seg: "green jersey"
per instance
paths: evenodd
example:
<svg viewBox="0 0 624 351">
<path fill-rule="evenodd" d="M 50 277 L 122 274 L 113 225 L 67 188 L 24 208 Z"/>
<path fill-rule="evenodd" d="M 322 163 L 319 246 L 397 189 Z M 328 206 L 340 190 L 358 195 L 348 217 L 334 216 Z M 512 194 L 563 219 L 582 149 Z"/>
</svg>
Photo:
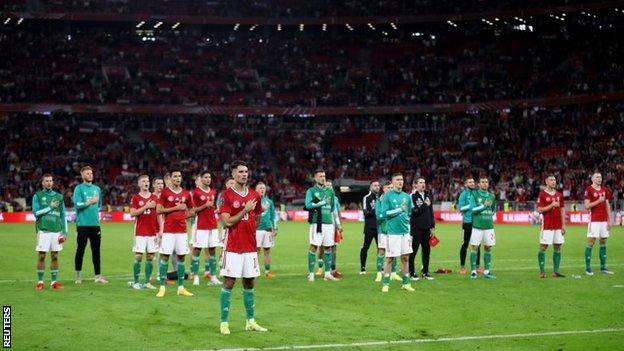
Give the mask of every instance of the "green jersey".
<svg viewBox="0 0 624 351">
<path fill-rule="evenodd" d="M 476 205 L 472 210 L 473 220 L 473 228 L 480 229 L 493 229 L 493 217 L 495 209 L 495 199 L 494 194 L 487 191 L 478 190 L 473 192 L 474 198 Z M 485 202 L 489 200 L 492 203 L 488 206 L 486 206 Z"/>
<path fill-rule="evenodd" d="M 75 187 L 73 194 L 72 199 L 76 213 L 76 222 L 77 226 L 100 226 L 99 217 L 99 211 L 102 204 L 103 197 L 102 196 L 101 190 L 98 185 L 85 183 L 84 182 Z M 99 200 L 96 204 L 87 205 L 86 202 L 96 196 L 97 196 Z"/>
<path fill-rule="evenodd" d="M 260 222 L 257 227 L 257 230 L 277 230 L 276 212 L 275 207 L 273 201 L 266 196 L 262 196 L 261 200 L 261 204 L 263 209 L 263 211 L 260 218 Z"/>
<path fill-rule="evenodd" d="M 375 216 L 376 214 L 378 233 L 381 234 L 387 234 L 386 229 L 385 218 L 382 212 L 381 211 L 381 200 L 383 197 L 383 195 L 381 196 L 375 200 Z"/>
<path fill-rule="evenodd" d="M 462 191 L 459 197 L 458 202 L 458 207 L 461 213 L 462 213 L 463 223 L 472 223 L 473 217 L 472 208 L 476 207 L 475 201 L 474 199 L 473 190 L 467 188 Z"/>
<path fill-rule="evenodd" d="M 52 190 L 42 190 L 34 194 L 32 201 L 32 211 L 36 219 L 36 230 L 41 231 L 67 234 L 67 225 L 65 208 L 63 196 L 59 193 Z M 58 208 L 52 208 L 50 204 L 54 201 L 58 201 Z"/>
<path fill-rule="evenodd" d="M 410 195 L 402 191 L 392 190 L 385 194 L 384 195 L 381 201 L 381 211 L 386 220 L 386 230 L 388 235 L 401 235 L 410 233 L 410 218 L 413 207 L 413 203 Z"/>
<path fill-rule="evenodd" d="M 332 188 L 322 187 L 316 185 L 306 190 L 305 203 L 306 209 L 310 210 L 320 208 L 321 210 L 321 220 L 323 224 L 333 224 L 333 213 L 336 209 L 335 194 Z M 310 213 L 311 217 L 310 222 L 316 224 L 318 211 L 311 211 Z"/>
</svg>

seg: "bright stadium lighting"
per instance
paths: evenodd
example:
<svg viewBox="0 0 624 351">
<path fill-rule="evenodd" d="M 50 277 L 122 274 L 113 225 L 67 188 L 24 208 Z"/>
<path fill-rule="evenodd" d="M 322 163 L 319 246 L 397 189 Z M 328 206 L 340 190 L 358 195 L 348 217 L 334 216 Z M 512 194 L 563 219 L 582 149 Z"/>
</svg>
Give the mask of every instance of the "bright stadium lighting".
<svg viewBox="0 0 624 351">
<path fill-rule="evenodd" d="M 375 30 L 376 28 L 370 23 L 367 24 L 368 26 L 371 30 Z"/>
<path fill-rule="evenodd" d="M 236 23 L 233 29 L 234 31 L 238 30 L 238 29 L 240 26 L 241 25 L 237 23 L 237 25 Z"/>
<path fill-rule="evenodd" d="M 299 30 L 302 31 L 304 31 L 304 24 L 300 24 L 299 26 Z"/>
<path fill-rule="evenodd" d="M 136 26 L 136 28 L 138 28 L 142 27 L 145 23 L 145 21 L 143 21 L 139 22 Z"/>
<path fill-rule="evenodd" d="M 388 36 L 388 32 L 384 31 L 382 31 L 382 33 L 384 36 Z"/>
<path fill-rule="evenodd" d="M 351 31 L 353 31 L 354 30 L 352 26 L 351 25 L 347 23 L 347 24 L 344 25 Z"/>
<path fill-rule="evenodd" d="M 17 22 L 16 26 L 17 25 L 20 25 L 24 20 L 24 18 L 20 18 Z"/>
<path fill-rule="evenodd" d="M 282 28 L 281 24 L 278 24 L 277 27 L 277 31 L 281 31 L 282 29 Z"/>
<path fill-rule="evenodd" d="M 252 26 L 251 26 L 249 30 L 250 31 L 254 31 L 256 29 L 257 25 L 256 24 Z"/>
<path fill-rule="evenodd" d="M 413 32 L 411 35 L 415 37 L 419 37 L 423 35 L 423 33 L 419 32 Z"/>
<path fill-rule="evenodd" d="M 4 25 L 7 25 L 11 20 L 10 16 L 9 18 L 8 18 L 4 21 Z"/>
<path fill-rule="evenodd" d="M 178 26 L 179 28 L 180 22 L 178 22 L 176 23 L 170 28 L 175 29 L 176 29 Z"/>
<path fill-rule="evenodd" d="M 326 31 L 327 29 L 327 24 L 325 23 L 323 23 L 322 28 L 323 31 Z"/>
<path fill-rule="evenodd" d="M 448 20 L 447 23 L 448 24 L 456 28 L 458 27 L 456 23 L 455 23 L 450 20 Z"/>
<path fill-rule="evenodd" d="M 390 23 L 391 27 L 395 30 L 397 30 L 397 25 L 396 27 L 395 23 Z"/>
<path fill-rule="evenodd" d="M 163 23 L 164 22 L 160 21 L 154 25 L 155 30 L 156 29 L 160 27 Z"/>
</svg>

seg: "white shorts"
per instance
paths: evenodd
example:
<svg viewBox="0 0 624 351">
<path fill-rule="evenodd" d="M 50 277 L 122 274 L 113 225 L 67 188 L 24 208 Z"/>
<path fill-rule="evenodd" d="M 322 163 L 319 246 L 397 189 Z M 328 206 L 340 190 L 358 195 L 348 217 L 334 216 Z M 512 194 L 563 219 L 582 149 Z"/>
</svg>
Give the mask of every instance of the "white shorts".
<svg viewBox="0 0 624 351">
<path fill-rule="evenodd" d="M 470 239 L 470 245 L 477 246 L 482 244 L 486 246 L 495 246 L 496 241 L 494 229 L 481 229 L 473 228 Z"/>
<path fill-rule="evenodd" d="M 210 248 L 221 247 L 222 245 L 220 238 L 219 239 L 219 234 L 217 229 L 207 230 L 200 230 L 194 229 L 191 238 L 191 243 L 194 248 Z"/>
<path fill-rule="evenodd" d="M 171 255 L 175 251 L 176 255 L 185 255 L 190 252 L 186 233 L 179 233 L 175 234 L 169 233 L 163 233 L 160 244 L 160 254 Z"/>
<path fill-rule="evenodd" d="M 62 251 L 63 247 L 62 244 L 59 244 L 58 239 L 61 234 L 60 232 L 49 232 L 39 231 L 37 235 L 37 242 L 36 246 L 35 251 L 42 252 L 48 252 L 50 251 L 55 252 Z"/>
<path fill-rule="evenodd" d="M 542 230 L 540 236 L 540 244 L 546 245 L 557 244 L 563 244 L 565 240 L 563 235 L 562 230 L 558 229 L 556 230 Z"/>
<path fill-rule="evenodd" d="M 385 250 L 387 246 L 388 235 L 386 234 L 379 233 L 378 235 L 378 239 L 377 243 L 378 245 L 378 249 L 383 249 Z"/>
<path fill-rule="evenodd" d="M 260 276 L 260 271 L 257 252 L 237 253 L 224 251 L 222 252 L 221 263 L 220 276 L 224 276 L 234 278 L 254 278 Z"/>
<path fill-rule="evenodd" d="M 610 235 L 607 227 L 607 222 L 590 222 L 588 226 L 588 230 L 587 237 L 596 238 L 608 238 Z"/>
<path fill-rule="evenodd" d="M 273 232 L 268 231 L 264 230 L 257 230 L 256 233 L 257 247 L 260 248 L 270 248 L 274 246 L 273 236 Z"/>
<path fill-rule="evenodd" d="M 411 235 L 407 234 L 397 235 L 391 235 L 387 235 L 387 242 L 385 254 L 385 257 L 397 257 L 410 254 L 413 252 L 412 245 L 412 239 Z"/>
<path fill-rule="evenodd" d="M 132 252 L 137 253 L 155 253 L 159 251 L 158 244 L 158 238 L 155 234 L 155 236 L 134 236 Z"/>
<path fill-rule="evenodd" d="M 310 244 L 316 246 L 321 246 L 330 247 L 335 245 L 334 239 L 335 233 L 335 228 L 333 224 L 322 224 L 321 233 L 317 233 L 317 224 L 311 224 L 309 231 L 309 236 Z"/>
</svg>

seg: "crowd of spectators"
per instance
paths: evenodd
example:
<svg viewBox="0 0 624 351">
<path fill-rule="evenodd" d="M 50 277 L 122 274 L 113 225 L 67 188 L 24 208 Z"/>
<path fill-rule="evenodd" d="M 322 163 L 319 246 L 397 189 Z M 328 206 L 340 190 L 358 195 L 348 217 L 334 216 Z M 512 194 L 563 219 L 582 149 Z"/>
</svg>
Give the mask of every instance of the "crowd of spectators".
<svg viewBox="0 0 624 351">
<path fill-rule="evenodd" d="M 553 21 L 547 17 L 534 19 L 535 32 L 515 30 L 511 22 L 494 29 L 481 23 L 468 23 L 460 28 L 445 25 L 428 30 L 402 27 L 385 36 L 380 31 L 363 28 L 352 32 L 343 27 L 323 33 L 320 29 L 306 31 L 259 28 L 253 31 L 220 27 L 181 27 L 177 30 L 137 29 L 126 24 L 89 25 L 73 24 L 69 26 L 34 22 L 0 31 L 0 103 L 26 102 L 201 105 L 220 106 L 366 106 L 467 103 L 506 99 L 522 99 L 619 91 L 624 90 L 624 46 L 615 29 L 603 28 L 574 20 L 572 13 L 568 22 Z"/>
<path fill-rule="evenodd" d="M 129 14 L 192 15 L 235 17 L 267 17 L 271 18 L 308 17 L 328 17 L 404 15 L 496 11 L 511 10 L 549 6 L 554 7 L 581 3 L 586 4 L 600 2 L 597 0 L 562 0 L 552 1 L 536 0 L 529 3 L 519 0 L 440 1 L 436 0 L 372 0 L 350 0 L 346 1 L 314 0 L 305 1 L 293 0 L 161 0 L 4 0 L 0 6 L 4 10 L 60 13 L 75 12 Z"/>
<path fill-rule="evenodd" d="M 55 173 L 59 190 L 69 199 L 71 190 L 79 181 L 78 168 L 87 162 L 96 168 L 96 182 L 102 186 L 106 205 L 119 206 L 126 205 L 135 189 L 136 176 L 144 173 L 160 177 L 172 166 L 182 166 L 186 187 L 193 187 L 193 176 L 206 168 L 214 173 L 214 186 L 220 188 L 229 173 L 229 163 L 234 159 L 244 159 L 250 163 L 253 181 L 262 180 L 268 183 L 271 195 L 280 203 L 287 204 L 302 198 L 315 169 L 322 165 L 331 179 L 371 180 L 386 177 L 397 171 L 405 172 L 407 185 L 415 176 L 425 176 L 437 201 L 454 201 L 460 192 L 464 176 L 488 175 L 498 200 L 520 202 L 534 200 L 547 173 L 555 173 L 566 200 L 579 201 L 594 169 L 601 172 L 616 201 L 620 204 L 624 190 L 624 157 L 621 151 L 624 147 L 624 103 L 559 108 L 484 112 L 478 115 L 464 113 L 421 116 L 318 117 L 305 119 L 293 117 L 237 117 L 106 115 L 55 115 L 49 116 L 18 114 L 7 115 L 0 128 L 6 137 L 0 159 L 3 169 L 1 203 L 20 198 L 29 199 L 38 187 L 41 174 L 48 172 Z"/>
</svg>

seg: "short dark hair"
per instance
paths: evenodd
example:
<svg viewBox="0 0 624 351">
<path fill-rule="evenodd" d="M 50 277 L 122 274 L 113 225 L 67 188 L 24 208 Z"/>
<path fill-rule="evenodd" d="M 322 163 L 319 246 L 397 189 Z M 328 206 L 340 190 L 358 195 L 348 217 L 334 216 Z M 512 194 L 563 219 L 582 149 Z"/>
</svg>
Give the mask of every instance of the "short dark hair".
<svg viewBox="0 0 624 351">
<path fill-rule="evenodd" d="M 81 174 L 84 171 L 89 170 L 93 171 L 93 168 L 89 165 L 85 165 L 81 167 L 80 172 Z"/>
<path fill-rule="evenodd" d="M 158 180 L 162 180 L 164 183 L 164 178 L 159 176 L 158 176 L 154 178 L 153 181 L 154 182 Z"/>
<path fill-rule="evenodd" d="M 137 179 L 137 181 L 139 181 L 144 178 L 148 178 L 149 180 L 149 176 L 145 174 L 140 175 Z"/>
<path fill-rule="evenodd" d="M 163 181 L 164 179 L 165 178 L 170 178 L 171 176 L 171 172 L 166 172 L 163 177 Z"/>
<path fill-rule="evenodd" d="M 202 177 L 206 174 L 212 175 L 210 171 L 206 170 L 205 170 L 201 172 L 200 175 Z"/>
<path fill-rule="evenodd" d="M 240 160 L 236 160 L 232 162 L 231 169 L 232 171 L 236 169 L 240 166 L 248 167 L 247 163 L 244 161 Z"/>
<path fill-rule="evenodd" d="M 314 173 L 315 177 L 318 173 L 325 173 L 325 170 L 321 168 L 319 168 L 315 170 Z"/>
<path fill-rule="evenodd" d="M 403 174 L 399 172 L 396 172 L 392 174 L 391 179 L 395 179 L 394 178 L 399 176 L 403 177 Z"/>
<path fill-rule="evenodd" d="M 178 172 L 178 173 L 182 174 L 182 171 L 178 168 L 172 168 L 169 173 L 171 177 L 173 174 L 174 173 Z"/>
<path fill-rule="evenodd" d="M 484 174 L 483 174 L 479 176 L 479 180 L 485 179 L 489 180 L 488 176 Z"/>
<path fill-rule="evenodd" d="M 44 174 L 43 174 L 41 178 L 42 178 L 42 180 L 45 178 L 54 178 L 52 174 L 50 173 L 46 173 Z"/>
<path fill-rule="evenodd" d="M 417 184 L 420 179 L 421 181 L 421 179 L 426 182 L 425 178 L 423 177 L 415 177 L 412 182 L 412 184 Z"/>
<path fill-rule="evenodd" d="M 470 180 L 474 180 L 474 177 L 471 175 L 464 177 L 464 183 L 465 183 Z"/>
</svg>

